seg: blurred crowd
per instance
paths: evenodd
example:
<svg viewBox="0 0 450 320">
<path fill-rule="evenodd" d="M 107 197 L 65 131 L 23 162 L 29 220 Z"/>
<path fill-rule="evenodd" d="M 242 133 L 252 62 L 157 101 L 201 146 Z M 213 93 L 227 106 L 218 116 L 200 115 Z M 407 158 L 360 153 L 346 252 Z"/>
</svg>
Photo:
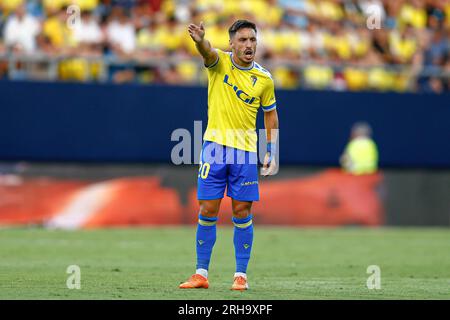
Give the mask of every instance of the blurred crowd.
<svg viewBox="0 0 450 320">
<path fill-rule="evenodd" d="M 244 18 L 254 21 L 258 28 L 257 60 L 271 71 L 277 86 L 285 89 L 308 88 L 328 90 L 420 92 L 442 93 L 450 90 L 450 0 L 41 0 L 0 0 L 0 78 L 25 79 L 46 78 L 50 65 L 58 80 L 83 81 L 99 81 L 182 84 L 206 83 L 206 73 L 187 31 L 188 23 L 204 21 L 207 37 L 215 47 L 228 51 L 228 28 L 235 20 Z M 26 58 L 36 62 L 33 66 Z"/>
</svg>

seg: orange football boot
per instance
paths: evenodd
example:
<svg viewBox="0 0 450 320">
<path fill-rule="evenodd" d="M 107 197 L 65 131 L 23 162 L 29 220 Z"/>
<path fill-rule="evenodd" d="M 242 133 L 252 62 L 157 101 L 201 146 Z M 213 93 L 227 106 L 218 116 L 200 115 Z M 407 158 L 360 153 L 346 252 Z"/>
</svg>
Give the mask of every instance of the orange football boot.
<svg viewBox="0 0 450 320">
<path fill-rule="evenodd" d="M 183 283 L 179 285 L 179 288 L 183 289 L 187 289 L 202 288 L 207 289 L 209 286 L 208 279 L 205 277 L 199 274 L 193 274 L 188 280 L 188 281 Z"/>
<path fill-rule="evenodd" d="M 241 276 L 238 276 L 234 278 L 234 282 L 231 288 L 231 290 L 238 290 L 242 291 L 243 290 L 247 290 L 248 288 L 248 284 L 247 279 Z"/>
</svg>

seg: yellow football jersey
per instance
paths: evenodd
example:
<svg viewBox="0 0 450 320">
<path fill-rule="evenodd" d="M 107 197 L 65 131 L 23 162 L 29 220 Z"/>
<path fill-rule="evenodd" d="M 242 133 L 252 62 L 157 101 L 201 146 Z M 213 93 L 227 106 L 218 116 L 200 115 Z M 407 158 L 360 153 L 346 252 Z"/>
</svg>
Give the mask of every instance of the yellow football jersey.
<svg viewBox="0 0 450 320">
<path fill-rule="evenodd" d="M 265 112 L 276 109 L 276 100 L 274 90 L 274 83 L 270 73 L 255 62 L 248 68 L 244 68 L 234 63 L 231 52 L 226 52 L 216 49 L 218 56 L 217 61 L 208 67 L 208 125 L 203 139 L 227 146 L 247 151 L 257 152 L 256 119 L 258 110 L 261 106 Z"/>
</svg>

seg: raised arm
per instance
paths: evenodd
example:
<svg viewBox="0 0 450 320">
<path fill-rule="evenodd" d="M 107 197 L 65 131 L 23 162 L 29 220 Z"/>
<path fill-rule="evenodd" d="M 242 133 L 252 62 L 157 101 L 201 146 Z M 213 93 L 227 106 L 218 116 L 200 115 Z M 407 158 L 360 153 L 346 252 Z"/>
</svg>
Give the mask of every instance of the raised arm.
<svg viewBox="0 0 450 320">
<path fill-rule="evenodd" d="M 212 47 L 209 41 L 205 39 L 205 31 L 204 26 L 202 21 L 199 26 L 192 24 L 189 25 L 188 30 L 191 37 L 195 43 L 197 49 L 203 58 L 205 66 L 209 66 L 216 62 L 218 58 L 218 53 Z"/>
</svg>

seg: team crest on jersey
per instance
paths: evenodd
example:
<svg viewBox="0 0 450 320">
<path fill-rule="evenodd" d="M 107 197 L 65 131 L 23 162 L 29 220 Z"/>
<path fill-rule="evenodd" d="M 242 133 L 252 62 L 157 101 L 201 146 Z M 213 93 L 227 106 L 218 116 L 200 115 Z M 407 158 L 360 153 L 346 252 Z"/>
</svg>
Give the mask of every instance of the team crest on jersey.
<svg viewBox="0 0 450 320">
<path fill-rule="evenodd" d="M 256 83 L 257 79 L 258 80 L 256 76 L 254 75 L 252 75 L 251 78 L 253 85 L 252 86 L 254 87 Z"/>
</svg>

